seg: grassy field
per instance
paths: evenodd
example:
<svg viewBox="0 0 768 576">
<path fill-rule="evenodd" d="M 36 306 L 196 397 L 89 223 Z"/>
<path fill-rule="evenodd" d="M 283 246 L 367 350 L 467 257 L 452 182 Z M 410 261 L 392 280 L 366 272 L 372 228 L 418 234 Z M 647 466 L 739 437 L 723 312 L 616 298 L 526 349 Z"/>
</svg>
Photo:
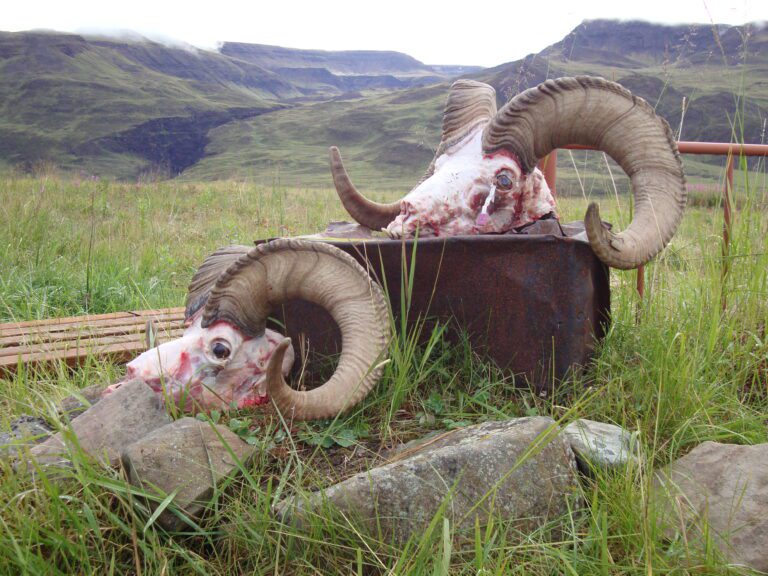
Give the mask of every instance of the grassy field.
<svg viewBox="0 0 768 576">
<path fill-rule="evenodd" d="M 66 482 L 30 481 L 0 462 L 0 574 L 669 574 L 735 574 L 713 550 L 703 558 L 690 556 L 683 540 L 666 541 L 656 526 L 648 495 L 652 469 L 681 456 L 704 440 L 753 444 L 767 441 L 768 395 L 768 190 L 764 172 L 738 171 L 737 204 L 726 278 L 722 281 L 722 216 L 716 193 L 721 173 L 691 190 L 694 201 L 670 247 L 646 269 L 647 297 L 641 302 L 634 291 L 634 273 L 612 271 L 612 325 L 589 370 L 563 383 L 554 396 L 543 397 L 510 386 L 509 378 L 465 345 L 449 345 L 437 331 L 431 347 L 414 346 L 415 333 L 396 333 L 381 383 L 356 411 L 336 421 L 301 425 L 287 435 L 271 414 L 244 413 L 221 417 L 247 419 L 261 450 L 244 474 L 217 493 L 215 511 L 184 533 L 168 535 L 155 526 L 138 491 L 127 486 L 122 472 L 79 461 Z M 0 177 L 0 321 L 184 304 L 185 287 L 202 258 L 218 246 L 271 236 L 312 233 L 345 216 L 333 192 L 235 182 L 189 183 L 175 181 L 131 184 L 94 180 L 69 180 L 50 175 L 37 178 Z M 521 535 L 499 520 L 478 531 L 467 547 L 454 548 L 438 529 L 427 531 L 403 547 L 362 533 L 338 515 L 324 515 L 300 532 L 272 520 L 269 508 L 284 495 L 314 489 L 353 472 L 340 462 L 364 464 L 379 447 L 413 439 L 432 431 L 488 420 L 535 414 L 549 415 L 562 422 L 584 417 L 619 424 L 638 434 L 641 452 L 638 464 L 618 473 L 599 472 L 583 483 L 584 510 L 562 519 L 562 539 L 551 543 L 545 531 Z M 118 379 L 122 368 L 92 359 L 76 372 L 55 368 L 0 378 L 0 424 L 23 412 L 54 419 L 56 401 L 81 386 Z M 599 189 L 605 218 L 623 227 L 631 216 L 628 196 L 606 197 L 604 185 L 595 185 L 588 169 L 559 206 L 565 221 L 581 218 L 589 196 Z M 395 195 L 381 192 L 372 197 L 390 201 Z"/>
</svg>

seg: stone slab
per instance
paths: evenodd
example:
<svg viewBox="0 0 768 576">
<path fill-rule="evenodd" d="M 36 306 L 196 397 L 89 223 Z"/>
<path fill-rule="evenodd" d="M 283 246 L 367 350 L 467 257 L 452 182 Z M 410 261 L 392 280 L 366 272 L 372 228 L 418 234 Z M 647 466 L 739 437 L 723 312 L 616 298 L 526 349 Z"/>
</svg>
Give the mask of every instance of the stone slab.
<svg viewBox="0 0 768 576">
<path fill-rule="evenodd" d="M 67 466 L 70 461 L 70 448 L 76 444 L 85 452 L 105 464 L 114 465 L 118 462 L 121 450 L 153 430 L 169 423 L 170 419 L 165 409 L 162 397 L 141 381 L 136 380 L 126 383 L 102 399 L 75 419 L 64 429 L 30 450 L 30 454 L 41 466 Z"/>
<path fill-rule="evenodd" d="M 706 544 L 702 536 L 708 532 L 720 551 L 729 562 L 768 573 L 768 481 L 768 444 L 748 446 L 723 444 L 709 441 L 703 443 L 684 456 L 656 474 L 653 487 L 653 497 L 659 521 L 668 539 L 680 534 L 694 554 L 703 554 Z"/>
<path fill-rule="evenodd" d="M 238 470 L 238 461 L 245 463 L 256 450 L 225 427 L 204 422 L 190 417 L 186 417 L 153 431 L 122 451 L 121 460 L 131 483 L 156 493 L 162 497 L 177 491 L 172 503 L 193 518 L 198 518 L 205 510 L 218 483 Z M 157 518 L 157 523 L 167 530 L 180 530 L 187 524 L 175 514 L 166 508 Z"/>
<path fill-rule="evenodd" d="M 529 532 L 573 509 L 579 496 L 576 463 L 572 452 L 552 419 L 543 416 L 485 423 L 455 431 L 429 440 L 420 446 L 412 447 L 398 454 L 397 460 L 354 476 L 307 498 L 293 498 L 279 503 L 275 511 L 286 522 L 302 524 L 309 514 L 328 504 L 352 517 L 374 534 L 378 531 L 401 542 L 424 531 L 445 502 L 445 517 L 450 519 L 457 539 L 473 534 L 476 517 L 483 526 L 491 516 L 513 522 L 516 528 Z"/>
</svg>

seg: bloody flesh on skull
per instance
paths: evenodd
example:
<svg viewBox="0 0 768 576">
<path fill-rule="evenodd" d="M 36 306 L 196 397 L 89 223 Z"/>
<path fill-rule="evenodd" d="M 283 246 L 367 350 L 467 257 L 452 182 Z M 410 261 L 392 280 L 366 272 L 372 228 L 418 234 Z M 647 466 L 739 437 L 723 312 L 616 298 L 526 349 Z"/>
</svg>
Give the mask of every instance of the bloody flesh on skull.
<svg viewBox="0 0 768 576">
<path fill-rule="evenodd" d="M 182 337 L 147 351 L 128 364 L 126 378 L 142 380 L 158 392 L 163 392 L 186 409 L 194 411 L 221 408 L 258 406 L 271 400 L 287 419 L 299 420 L 332 417 L 359 403 L 378 380 L 386 354 L 389 336 L 388 308 L 382 291 L 353 258 L 328 244 L 290 239 L 281 239 L 254 247 L 232 246 L 220 249 L 205 260 L 190 284 L 186 310 L 188 326 Z M 304 300 L 320 305 L 328 311 L 339 327 L 342 338 L 342 350 L 336 370 L 326 383 L 309 391 L 294 390 L 284 381 L 294 361 L 290 340 L 266 328 L 268 313 L 281 303 L 295 299 Z"/>
<path fill-rule="evenodd" d="M 174 402 L 182 408 L 191 411 L 217 409 L 242 408 L 264 404 L 269 401 L 266 387 L 266 367 L 277 345 L 285 338 L 277 332 L 267 329 L 263 335 L 258 337 L 247 337 L 237 328 L 226 322 L 219 322 L 206 329 L 202 328 L 199 314 L 187 328 L 181 338 L 160 345 L 145 352 L 126 365 L 126 380 L 139 379 Z M 283 357 L 281 369 L 285 376 L 290 372 L 294 359 L 292 346 Z"/>
<path fill-rule="evenodd" d="M 585 228 L 594 253 L 609 266 L 625 269 L 641 266 L 666 246 L 678 227 L 686 201 L 685 181 L 677 146 L 668 124 L 644 101 L 617 84 L 600 78 L 586 76 L 549 80 L 514 97 L 497 112 L 495 90 L 485 83 L 459 79 L 451 88 L 444 114 L 442 137 L 435 156 L 420 183 L 400 201 L 387 204 L 372 203 L 356 190 L 345 170 L 338 149 L 330 148 L 332 176 L 340 199 L 352 217 L 370 229 L 383 229 L 395 237 L 506 233 L 549 215 L 557 216 L 551 192 L 535 165 L 555 148 L 574 144 L 595 147 L 615 159 L 631 180 L 634 199 L 634 218 L 626 230 L 616 233 L 601 225 L 597 204 L 590 204 L 585 217 Z"/>
<path fill-rule="evenodd" d="M 478 128 L 435 160 L 434 174 L 420 184 L 402 199 L 400 212 L 385 229 L 391 237 L 421 237 L 503 233 L 526 225 L 555 212 L 555 201 L 540 171 L 536 170 L 528 176 L 524 176 L 516 160 L 504 153 L 484 155 L 482 149 L 482 130 Z"/>
</svg>

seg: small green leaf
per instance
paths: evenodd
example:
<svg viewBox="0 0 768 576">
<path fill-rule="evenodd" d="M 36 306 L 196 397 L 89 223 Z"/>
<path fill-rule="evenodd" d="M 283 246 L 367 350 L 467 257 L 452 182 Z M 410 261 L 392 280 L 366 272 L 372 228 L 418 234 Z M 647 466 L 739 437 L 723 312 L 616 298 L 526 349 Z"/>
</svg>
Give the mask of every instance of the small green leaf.
<svg viewBox="0 0 768 576">
<path fill-rule="evenodd" d="M 444 410 L 444 406 L 442 398 L 437 392 L 433 392 L 429 397 L 424 403 L 425 407 L 437 415 L 441 414 Z"/>
<path fill-rule="evenodd" d="M 334 434 L 332 438 L 339 446 L 344 447 L 349 447 L 357 443 L 357 434 L 351 429 L 347 429 L 345 428 Z"/>
<path fill-rule="evenodd" d="M 442 422 L 446 428 L 450 430 L 453 429 L 462 428 L 470 425 L 470 422 L 466 420 L 460 420 L 456 421 L 452 419 L 447 418 L 442 420 Z"/>
<path fill-rule="evenodd" d="M 333 438 L 329 435 L 317 435 L 310 437 L 306 440 L 310 445 L 320 446 L 327 449 L 332 447 L 334 443 Z"/>
</svg>

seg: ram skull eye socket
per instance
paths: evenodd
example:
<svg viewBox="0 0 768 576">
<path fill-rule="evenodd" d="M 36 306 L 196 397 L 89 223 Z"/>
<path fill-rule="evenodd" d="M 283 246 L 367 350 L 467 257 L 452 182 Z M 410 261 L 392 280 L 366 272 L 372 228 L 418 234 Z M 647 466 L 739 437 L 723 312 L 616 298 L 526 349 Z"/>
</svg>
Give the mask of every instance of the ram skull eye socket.
<svg viewBox="0 0 768 576">
<path fill-rule="evenodd" d="M 211 350 L 215 358 L 220 360 L 224 360 L 228 358 L 231 354 L 231 350 L 229 346 L 225 343 L 221 341 L 217 341 L 212 345 Z"/>
<path fill-rule="evenodd" d="M 495 178 L 496 186 L 500 189 L 504 190 L 508 190 L 514 186 L 516 182 L 513 174 L 507 170 L 503 170 L 498 173 Z"/>
</svg>

